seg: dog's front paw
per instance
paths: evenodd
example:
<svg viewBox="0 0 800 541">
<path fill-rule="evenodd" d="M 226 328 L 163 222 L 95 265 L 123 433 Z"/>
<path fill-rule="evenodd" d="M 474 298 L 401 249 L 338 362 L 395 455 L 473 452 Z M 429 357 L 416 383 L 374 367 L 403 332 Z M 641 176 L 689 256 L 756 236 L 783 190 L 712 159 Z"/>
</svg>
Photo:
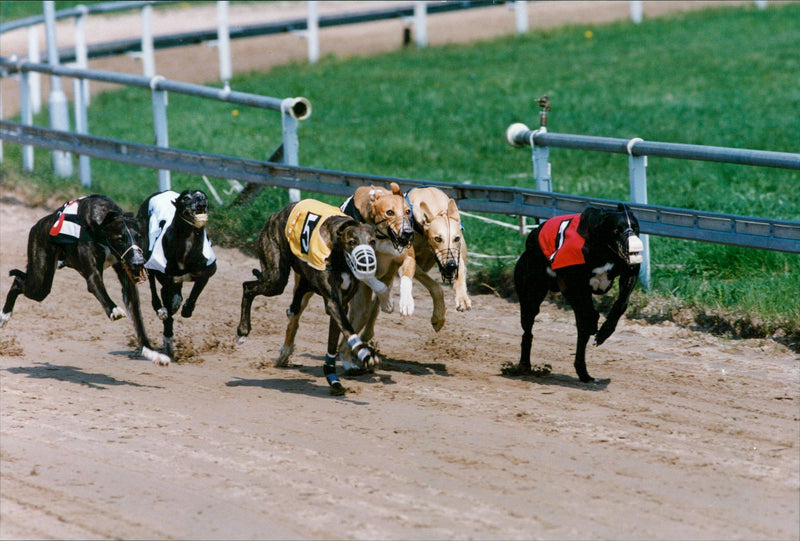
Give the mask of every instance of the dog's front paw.
<svg viewBox="0 0 800 541">
<path fill-rule="evenodd" d="M 472 303 L 470 298 L 466 295 L 462 297 L 460 296 L 456 296 L 456 307 L 457 311 L 462 312 L 469 311 L 472 307 Z"/>
<path fill-rule="evenodd" d="M 414 303 L 412 295 L 412 280 L 405 276 L 402 276 L 400 280 L 400 311 L 402 316 L 409 316 L 413 314 L 414 310 Z"/>
<path fill-rule="evenodd" d="M 391 295 L 390 291 L 388 289 L 383 293 L 379 294 L 378 297 L 380 301 L 380 306 L 382 311 L 386 313 L 392 313 L 394 310 L 394 304 Z"/>
<path fill-rule="evenodd" d="M 10 320 L 12 314 L 11 312 L 7 313 L 4 312 L 0 313 L 0 328 L 1 328 L 6 325 L 9 320 Z"/>
<path fill-rule="evenodd" d="M 281 346 L 280 350 L 279 355 L 275 362 L 275 367 L 285 367 L 289 366 L 289 359 L 292 354 L 294 349 L 294 344 L 287 347 Z M 244 337 L 240 337 L 240 341 Z"/>
<path fill-rule="evenodd" d="M 192 315 L 195 308 L 195 304 L 188 301 L 183 305 L 183 306 L 181 310 L 181 316 L 184 318 L 190 318 Z"/>
<path fill-rule="evenodd" d="M 127 317 L 127 313 L 122 309 L 116 306 L 115 306 L 110 315 L 109 314 L 109 318 L 113 321 Z"/>
<path fill-rule="evenodd" d="M 162 307 L 157 310 L 157 317 L 162 321 L 166 320 L 168 318 L 169 314 L 166 308 Z"/>
</svg>

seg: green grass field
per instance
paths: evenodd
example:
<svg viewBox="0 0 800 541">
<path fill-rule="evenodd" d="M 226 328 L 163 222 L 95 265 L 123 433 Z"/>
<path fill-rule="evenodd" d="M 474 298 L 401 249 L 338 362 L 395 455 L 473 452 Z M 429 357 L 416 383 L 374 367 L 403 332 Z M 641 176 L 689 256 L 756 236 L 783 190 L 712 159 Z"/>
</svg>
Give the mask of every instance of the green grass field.
<svg viewBox="0 0 800 541">
<path fill-rule="evenodd" d="M 537 97 L 547 93 L 552 103 L 548 129 L 556 132 L 792 152 L 797 152 L 800 139 L 800 58 L 797 54 L 800 23 L 800 4 L 771 3 L 765 11 L 746 3 L 739 7 L 710 9 L 631 24 L 626 22 L 597 26 L 571 26 L 463 46 L 410 49 L 370 58 L 327 57 L 315 65 L 292 64 L 264 73 L 239 74 L 231 83 L 236 90 L 278 97 L 305 95 L 313 104 L 313 114 L 300 128 L 300 164 L 314 167 L 447 182 L 533 187 L 530 149 L 514 149 L 505 142 L 504 129 L 515 121 L 538 125 Z M 669 317 L 688 310 L 701 320 L 740 334 L 765 335 L 777 330 L 800 340 L 800 255 L 651 237 L 652 292 L 636 295 L 634 312 L 646 317 Z M 649 158 L 648 189 L 651 204 L 800 221 L 800 171 L 664 159 Z M 280 142 L 280 118 L 276 113 L 171 94 L 169 104 L 170 144 L 175 147 L 265 160 Z M 629 199 L 627 160 L 625 156 L 553 148 L 550 154 L 554 191 L 623 201 Z M 150 94 L 142 89 L 124 89 L 94 97 L 88 118 L 91 134 L 153 143 Z M 525 241 L 516 232 L 464 218 L 465 232 L 471 251 L 499 256 L 473 272 L 477 279 L 501 287 Z M 216 208 L 212 223 L 216 242 L 243 245 L 254 238 L 267 215 L 287 203 L 285 190 L 268 189 L 246 209 Z M 155 171 L 93 160 L 94 191 L 106 193 L 131 209 L 157 187 Z M 80 191 L 77 180 L 52 180 L 47 152 L 37 151 L 37 173 L 23 182 L 35 182 L 44 190 Z M 20 148 L 6 144 L 4 172 L 20 170 Z M 204 187 L 198 178 L 174 174 L 173 188 Z M 212 179 L 219 190 L 228 187 L 224 180 Z M 35 121 L 47 126 L 45 111 Z M 514 224 L 515 218 L 493 216 Z"/>
</svg>

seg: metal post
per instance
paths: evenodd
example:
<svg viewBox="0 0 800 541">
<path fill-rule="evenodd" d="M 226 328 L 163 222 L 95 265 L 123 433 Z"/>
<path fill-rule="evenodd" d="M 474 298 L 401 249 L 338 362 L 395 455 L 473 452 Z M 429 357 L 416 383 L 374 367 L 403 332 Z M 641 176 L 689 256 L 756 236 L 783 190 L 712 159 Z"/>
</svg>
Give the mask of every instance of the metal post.
<svg viewBox="0 0 800 541">
<path fill-rule="evenodd" d="M 38 114 L 41 110 L 42 99 L 41 96 L 41 74 L 37 72 L 30 72 L 29 84 L 28 87 L 30 95 L 33 114 Z M 32 25 L 28 27 L 28 61 L 35 63 L 40 63 L 41 59 L 38 34 L 38 25 Z"/>
<path fill-rule="evenodd" d="M 537 100 L 540 107 L 540 128 L 531 134 L 530 144 L 533 156 L 533 167 L 537 190 L 551 192 L 552 188 L 551 169 L 549 161 L 549 147 L 545 146 L 537 146 L 534 141 L 535 134 L 547 132 L 547 115 L 550 109 L 550 104 L 548 96 L 543 96 Z"/>
<path fill-rule="evenodd" d="M 630 7 L 631 19 L 634 24 L 639 24 L 642 22 L 643 14 L 642 0 L 630 0 Z"/>
<path fill-rule="evenodd" d="M 69 131 L 69 115 L 67 99 L 62 89 L 60 77 L 53 75 L 50 79 L 51 89 L 48 102 L 49 107 L 50 125 L 52 129 L 63 131 Z M 48 62 L 51 66 L 58 66 L 59 58 L 56 39 L 55 18 L 55 8 L 53 0 L 43 1 L 47 40 Z M 69 153 L 61 151 L 52 151 L 52 159 L 54 172 L 57 176 L 64 177 L 72 176 L 73 171 L 72 159 Z"/>
<path fill-rule="evenodd" d="M 155 77 L 155 65 L 153 41 L 152 26 L 152 5 L 146 5 L 142 7 L 142 25 L 141 48 L 143 68 L 143 74 L 147 77 Z"/>
<path fill-rule="evenodd" d="M 318 2 L 315 0 L 308 0 L 307 5 L 308 10 L 307 23 L 308 51 L 308 57 L 309 63 L 316 63 L 319 58 L 319 23 Z"/>
<path fill-rule="evenodd" d="M 647 183 L 646 178 L 647 156 L 635 156 L 633 153 L 633 148 L 636 143 L 643 140 L 639 138 L 634 138 L 627 143 L 630 184 L 630 196 L 632 202 L 640 204 L 647 204 Z M 650 268 L 649 245 L 649 235 L 641 234 L 640 238 L 643 244 L 643 261 L 640 267 L 639 277 L 644 288 L 650 290 Z"/>
<path fill-rule="evenodd" d="M 85 33 L 86 19 L 88 12 L 88 8 L 82 4 L 75 7 L 80 13 L 75 19 L 75 47 L 76 63 L 79 68 L 88 69 L 88 51 Z M 90 100 L 89 79 L 83 79 L 82 84 L 84 87 L 82 91 L 85 100 L 85 104 L 88 105 Z"/>
<path fill-rule="evenodd" d="M 228 15 L 229 1 L 217 1 L 218 36 L 217 41 L 219 57 L 220 71 L 220 78 L 226 89 L 230 88 L 229 82 L 232 77 L 232 72 Z"/>
<path fill-rule="evenodd" d="M 527 5 L 527 0 L 516 0 L 514 3 L 516 30 L 518 34 L 523 34 L 527 33 L 529 29 Z"/>
<path fill-rule="evenodd" d="M 88 120 L 86 98 L 84 94 L 84 80 L 77 78 L 73 80 L 73 87 L 74 97 L 73 97 L 75 121 L 75 131 L 79 134 L 88 134 Z M 79 167 L 79 175 L 82 186 L 91 187 L 92 183 L 91 178 L 91 170 L 89 156 L 83 155 L 79 155 L 78 159 Z"/>
<path fill-rule="evenodd" d="M 426 6 L 426 2 L 422 1 L 415 1 L 414 6 L 414 19 L 415 43 L 418 48 L 425 48 L 428 44 L 426 18 L 427 9 Z"/>
<path fill-rule="evenodd" d="M 33 117 L 30 94 L 30 72 L 26 71 L 20 71 L 20 78 L 21 117 L 21 121 L 25 126 L 33 126 Z M 23 170 L 26 172 L 32 172 L 34 169 L 34 147 L 31 145 L 23 145 L 22 150 L 22 156 Z"/>
<path fill-rule="evenodd" d="M 158 81 L 165 78 L 162 76 L 154 76 L 150 83 L 152 91 L 153 117 L 156 145 L 165 148 L 169 148 L 167 117 L 167 92 L 157 88 Z M 171 189 L 170 170 L 160 169 L 158 173 L 158 187 L 159 191 L 165 191 Z"/>
<path fill-rule="evenodd" d="M 294 101 L 292 98 L 286 98 L 281 105 L 282 132 L 283 138 L 283 149 L 284 155 L 283 162 L 288 165 L 299 166 L 298 157 L 299 145 L 297 133 L 298 121 L 290 112 L 292 106 Z M 299 189 L 289 188 L 289 202 L 296 202 L 300 200 L 301 194 Z"/>
</svg>

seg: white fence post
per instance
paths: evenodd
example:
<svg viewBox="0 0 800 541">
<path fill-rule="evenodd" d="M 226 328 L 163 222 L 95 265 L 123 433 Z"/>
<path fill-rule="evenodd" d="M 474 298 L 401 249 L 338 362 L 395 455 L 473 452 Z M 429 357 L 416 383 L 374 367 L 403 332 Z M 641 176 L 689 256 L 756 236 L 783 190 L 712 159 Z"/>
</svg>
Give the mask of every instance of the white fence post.
<svg viewBox="0 0 800 541">
<path fill-rule="evenodd" d="M 75 132 L 84 135 L 88 134 L 88 120 L 86 99 L 84 95 L 84 80 L 80 78 L 73 78 L 73 90 L 74 94 L 73 98 L 75 121 Z M 79 175 L 82 186 L 91 187 L 91 171 L 90 167 L 89 156 L 82 154 L 78 156 L 79 170 Z"/>
<path fill-rule="evenodd" d="M 67 99 L 61 85 L 61 80 L 59 76 L 51 75 L 51 89 L 48 100 L 50 121 L 51 128 L 62 131 L 69 131 L 69 115 Z M 52 66 L 58 66 L 59 62 L 58 48 L 56 38 L 54 1 L 48 0 L 43 2 L 47 39 L 48 63 Z M 52 151 L 52 158 L 54 173 L 61 177 L 68 177 L 72 175 L 73 169 L 71 154 L 63 151 Z"/>
<path fill-rule="evenodd" d="M 29 72 L 30 74 L 28 89 L 30 93 L 31 103 L 32 109 L 34 114 L 38 114 L 41 110 L 42 99 L 41 94 L 41 74 L 37 72 Z M 38 34 L 38 28 L 35 24 L 28 27 L 28 58 L 30 62 L 36 63 L 40 63 L 41 59 Z"/>
<path fill-rule="evenodd" d="M 30 72 L 26 71 L 20 71 L 20 89 L 21 111 L 21 121 L 23 125 L 29 126 L 33 126 L 33 116 L 30 95 Z M 23 145 L 22 150 L 22 158 L 23 170 L 26 172 L 32 172 L 34 169 L 34 147 L 31 145 Z"/>
<path fill-rule="evenodd" d="M 162 76 L 154 76 L 150 83 L 152 91 L 153 117 L 156 145 L 165 148 L 169 148 L 167 114 L 167 92 L 157 88 L 158 81 L 165 78 Z M 161 168 L 158 172 L 158 187 L 159 191 L 165 191 L 171 189 L 171 183 L 170 170 Z"/>
<path fill-rule="evenodd" d="M 88 8 L 82 4 L 75 7 L 80 13 L 75 19 L 75 47 L 76 63 L 79 68 L 84 69 L 88 69 L 88 50 L 85 31 Z M 90 100 L 89 79 L 82 79 L 83 88 L 82 93 L 87 106 Z"/>
<path fill-rule="evenodd" d="M 643 139 L 637 138 L 633 138 L 627 143 L 630 185 L 630 196 L 632 202 L 640 204 L 647 204 L 647 183 L 646 178 L 647 156 L 633 156 L 633 146 Z M 640 238 L 643 244 L 643 261 L 640 267 L 639 277 L 644 288 L 650 290 L 650 266 L 649 235 L 641 234 Z"/>
<path fill-rule="evenodd" d="M 141 47 L 143 70 L 144 77 L 155 77 L 155 65 L 152 26 L 152 5 L 146 5 L 142 7 L 142 24 Z"/>
<path fill-rule="evenodd" d="M 232 77 L 232 71 L 230 45 L 230 39 L 228 19 L 228 12 L 229 2 L 226 0 L 217 2 L 218 35 L 217 40 L 220 69 L 220 78 L 226 88 L 230 88 L 229 82 Z"/>
<path fill-rule="evenodd" d="M 529 28 L 527 5 L 527 0 L 515 0 L 514 5 L 516 30 L 518 34 L 523 34 L 528 32 Z"/>
<path fill-rule="evenodd" d="M 426 19 L 427 10 L 425 1 L 415 1 L 414 6 L 414 25 L 415 43 L 418 48 L 425 48 L 428 44 Z"/>
<path fill-rule="evenodd" d="M 643 9 L 641 0 L 630 0 L 630 9 L 631 19 L 634 24 L 641 24 L 643 17 Z"/>
<path fill-rule="evenodd" d="M 310 64 L 316 63 L 319 59 L 319 22 L 318 1 L 314 0 L 308 0 L 307 5 L 308 12 L 307 19 L 308 60 Z"/>
<path fill-rule="evenodd" d="M 283 153 L 284 157 L 283 162 L 288 165 L 299 166 L 299 143 L 297 133 L 298 121 L 290 112 L 294 100 L 290 98 L 286 98 L 281 105 L 282 132 L 283 138 Z M 301 193 L 299 189 L 290 188 L 288 191 L 290 203 L 300 201 Z"/>
</svg>

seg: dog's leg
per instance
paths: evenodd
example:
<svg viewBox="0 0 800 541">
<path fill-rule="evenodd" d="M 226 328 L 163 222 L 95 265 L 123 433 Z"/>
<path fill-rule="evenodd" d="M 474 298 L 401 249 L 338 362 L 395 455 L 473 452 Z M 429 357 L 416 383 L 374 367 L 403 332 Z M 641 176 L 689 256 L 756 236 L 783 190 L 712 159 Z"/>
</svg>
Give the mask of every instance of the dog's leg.
<svg viewBox="0 0 800 541">
<path fill-rule="evenodd" d="M 513 372 L 518 374 L 527 374 L 532 372 L 530 357 L 533 336 L 532 328 L 548 289 L 548 280 L 545 272 L 546 262 L 540 253 L 536 253 L 526 250 L 521 256 L 515 267 L 514 276 L 515 288 L 520 304 L 520 321 L 523 332 L 521 343 L 521 350 L 519 363 Z"/>
<path fill-rule="evenodd" d="M 14 280 L 6 298 L 0 317 L 0 327 L 4 326 L 10 319 L 18 296 L 22 294 L 35 301 L 40 302 L 46 298 L 51 290 L 58 257 L 59 249 L 47 241 L 48 229 L 52 225 L 52 221 L 42 220 L 31 228 L 28 238 L 26 273 L 14 268 L 10 273 Z"/>
<path fill-rule="evenodd" d="M 428 290 L 433 302 L 433 309 L 431 319 L 431 323 L 435 331 L 439 331 L 444 326 L 446 315 L 446 309 L 443 291 L 440 285 L 424 271 L 418 265 L 415 271 L 415 278 Z"/>
<path fill-rule="evenodd" d="M 123 300 L 132 321 L 137 337 L 138 344 L 141 349 L 141 355 L 155 364 L 162 366 L 168 366 L 171 361 L 170 357 L 154 350 L 151 345 L 147 336 L 142 314 L 140 300 L 137 287 L 130 279 L 121 264 L 118 263 L 114 265 L 114 269 L 122 286 Z"/>
<path fill-rule="evenodd" d="M 208 266 L 201 277 L 196 279 L 193 286 L 188 299 L 184 303 L 181 313 L 181 317 L 188 318 L 192 316 L 197 300 L 207 284 L 209 280 L 215 273 L 217 269 L 216 260 L 212 265 Z"/>
<path fill-rule="evenodd" d="M 331 395 L 338 396 L 345 394 L 346 390 L 342 384 L 336 372 L 337 347 L 341 330 L 335 319 L 332 316 L 329 320 L 329 326 L 328 341 L 323 372 L 330 387 L 330 391 Z"/>
<path fill-rule="evenodd" d="M 595 344 L 599 346 L 609 337 L 612 335 L 620 318 L 626 311 L 631 293 L 638 279 L 638 269 L 632 269 L 633 274 L 625 275 L 621 275 L 619 279 L 619 294 L 617 299 L 607 315 L 606 319 L 596 335 Z"/>
<path fill-rule="evenodd" d="M 3 327 L 10 319 L 18 296 L 25 291 L 25 280 L 26 274 L 18 269 L 13 269 L 9 275 L 15 277 L 7 295 L 5 303 L 2 310 L 0 313 L 0 327 Z"/>
<path fill-rule="evenodd" d="M 415 274 L 416 264 L 414 256 L 413 247 L 409 247 L 406 251 L 410 252 L 403 262 L 400 267 L 400 298 L 399 302 L 401 315 L 405 316 L 409 316 L 413 315 L 414 309 L 414 302 L 412 294 L 413 285 L 412 280 Z"/>
<path fill-rule="evenodd" d="M 74 257 L 67 257 L 71 263 L 86 280 L 88 289 L 102 305 L 108 317 L 112 320 L 117 320 L 128 316 L 125 310 L 117 306 L 110 297 L 105 287 L 103 277 L 103 267 L 106 257 L 106 251 L 93 243 L 87 243 L 79 242 Z"/>
<path fill-rule="evenodd" d="M 472 303 L 467 290 L 467 266 L 466 261 L 467 249 L 466 244 L 462 237 L 459 258 L 459 267 L 457 275 L 453 285 L 457 311 L 461 312 L 471 310 Z"/>
<path fill-rule="evenodd" d="M 561 291 L 573 310 L 575 315 L 577 331 L 577 339 L 574 366 L 580 380 L 585 383 L 590 382 L 599 382 L 602 380 L 594 379 L 588 373 L 585 360 L 585 351 L 590 337 L 596 333 L 598 328 L 599 314 L 594 306 L 591 289 L 581 266 L 563 268 L 558 271 L 558 281 Z"/>
<path fill-rule="evenodd" d="M 287 315 L 289 319 L 285 334 L 284 344 L 281 346 L 279 356 L 275 363 L 275 367 L 283 367 L 288 366 L 289 359 L 294 349 L 295 338 L 299 327 L 300 317 L 313 294 L 306 279 L 297 274 L 295 276 L 295 285 L 292 303 L 287 311 Z"/>
<path fill-rule="evenodd" d="M 270 255 L 275 256 L 272 260 L 275 264 L 266 264 L 268 254 L 262 255 L 262 271 L 254 270 L 254 274 L 259 279 L 243 282 L 243 293 L 241 307 L 240 321 L 237 328 L 238 343 L 244 342 L 249 334 L 251 329 L 250 315 L 253 300 L 257 295 L 272 296 L 282 293 L 288 281 L 290 270 L 288 258 L 281 255 L 279 246 L 271 246 Z"/>
<path fill-rule="evenodd" d="M 164 307 L 161 302 L 160 296 L 158 295 L 156 283 L 156 274 L 158 271 L 151 270 L 148 274 L 148 279 L 151 295 L 151 304 L 159 319 L 163 320 L 168 316 L 167 311 Z"/>
<path fill-rule="evenodd" d="M 339 293 L 337 292 L 325 299 L 326 309 L 332 320 L 341 331 L 347 341 L 348 347 L 359 363 L 364 369 L 373 369 L 377 361 L 376 357 L 370 348 L 363 342 L 354 329 L 347 317 L 346 309 L 341 300 Z M 335 351 L 335 344 L 338 338 L 338 334 L 333 338 L 329 329 L 329 345 L 328 352 Z"/>
</svg>

